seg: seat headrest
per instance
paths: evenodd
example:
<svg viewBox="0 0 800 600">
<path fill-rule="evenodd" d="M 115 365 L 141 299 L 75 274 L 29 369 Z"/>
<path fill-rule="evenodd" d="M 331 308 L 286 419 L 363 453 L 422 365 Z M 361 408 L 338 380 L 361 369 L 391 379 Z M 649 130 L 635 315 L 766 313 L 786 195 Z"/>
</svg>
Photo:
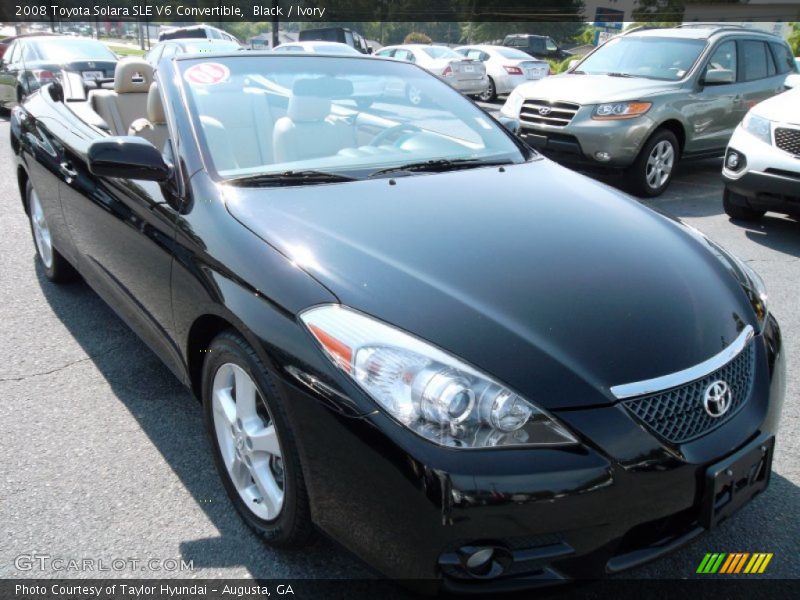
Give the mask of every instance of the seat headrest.
<svg viewBox="0 0 800 600">
<path fill-rule="evenodd" d="M 147 100 L 147 117 L 151 124 L 166 124 L 166 118 L 162 99 L 158 89 L 158 85 L 155 81 L 151 83 L 148 93 Z"/>
<path fill-rule="evenodd" d="M 126 93 L 143 93 L 148 91 L 153 79 L 153 67 L 145 61 L 135 58 L 127 58 L 118 62 L 115 69 L 114 82 L 114 91 L 119 94 Z"/>
<path fill-rule="evenodd" d="M 311 122 L 324 120 L 330 114 L 331 108 L 331 99 L 335 97 L 346 97 L 352 95 L 353 87 L 350 81 L 327 76 L 325 77 L 305 78 L 296 80 L 292 87 L 292 95 L 289 100 L 287 115 L 293 122 Z"/>
<path fill-rule="evenodd" d="M 314 96 L 300 96 L 294 95 L 290 97 L 288 105 L 287 115 L 293 122 L 309 122 L 322 121 L 330 114 L 331 108 L 331 102 L 330 98 L 326 98 Z"/>
</svg>

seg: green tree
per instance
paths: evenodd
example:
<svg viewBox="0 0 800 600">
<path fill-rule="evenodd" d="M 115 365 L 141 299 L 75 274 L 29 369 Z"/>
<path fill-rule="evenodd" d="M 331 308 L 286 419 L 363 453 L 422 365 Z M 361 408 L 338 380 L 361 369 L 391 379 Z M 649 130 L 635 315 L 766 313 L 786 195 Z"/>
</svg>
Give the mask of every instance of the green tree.
<svg viewBox="0 0 800 600">
<path fill-rule="evenodd" d="M 404 44 L 431 44 L 432 42 L 430 37 L 424 33 L 413 31 L 406 35 L 403 41 Z"/>
<path fill-rule="evenodd" d="M 791 24 L 793 30 L 788 39 L 790 45 L 795 56 L 800 56 L 800 22 L 795 22 Z"/>
</svg>

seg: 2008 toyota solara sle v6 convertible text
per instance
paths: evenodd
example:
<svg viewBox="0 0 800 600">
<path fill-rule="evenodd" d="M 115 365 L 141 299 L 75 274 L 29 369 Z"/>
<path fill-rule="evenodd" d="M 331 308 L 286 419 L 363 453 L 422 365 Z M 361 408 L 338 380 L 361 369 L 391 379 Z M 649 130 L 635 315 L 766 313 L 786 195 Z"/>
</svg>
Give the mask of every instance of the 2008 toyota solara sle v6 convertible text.
<svg viewBox="0 0 800 600">
<path fill-rule="evenodd" d="M 544 159 L 515 138 L 513 123 L 500 124 L 451 87 L 412 64 L 366 57 L 236 54 L 164 58 L 155 70 L 135 59 L 119 62 L 112 89 L 90 89 L 68 73 L 13 111 L 11 143 L 18 159 L 19 185 L 44 277 L 61 282 L 79 273 L 202 400 L 212 452 L 229 497 L 246 522 L 270 544 L 302 547 L 321 529 L 389 577 L 422 579 L 454 590 L 509 588 L 610 574 L 655 558 L 726 519 L 768 485 L 784 385 L 780 329 L 770 313 L 762 281 L 752 269 L 699 233 L 617 192 Z M 360 109 L 355 89 L 394 79 L 417 86 L 428 100 L 424 108 L 392 95 Z"/>
</svg>

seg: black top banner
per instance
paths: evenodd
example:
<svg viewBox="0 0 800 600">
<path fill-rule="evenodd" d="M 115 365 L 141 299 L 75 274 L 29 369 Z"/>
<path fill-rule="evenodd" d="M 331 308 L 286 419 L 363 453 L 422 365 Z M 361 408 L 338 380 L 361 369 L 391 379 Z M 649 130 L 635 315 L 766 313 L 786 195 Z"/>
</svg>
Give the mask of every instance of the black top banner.
<svg viewBox="0 0 800 600">
<path fill-rule="evenodd" d="M 680 22 L 686 14 L 702 14 L 703 21 L 800 21 L 800 2 L 749 3 L 749 0 L 610 0 L 592 3 L 593 8 L 587 9 L 582 0 L 176 0 L 3 0 L 0 4 L 0 22 L 82 22 L 93 21 L 204 22 L 209 23 L 278 21 L 327 23 L 334 22 L 570 22 L 603 20 L 604 10 L 613 14 L 613 20 L 660 22 Z M 691 11 L 692 7 L 701 7 L 701 11 Z"/>
</svg>

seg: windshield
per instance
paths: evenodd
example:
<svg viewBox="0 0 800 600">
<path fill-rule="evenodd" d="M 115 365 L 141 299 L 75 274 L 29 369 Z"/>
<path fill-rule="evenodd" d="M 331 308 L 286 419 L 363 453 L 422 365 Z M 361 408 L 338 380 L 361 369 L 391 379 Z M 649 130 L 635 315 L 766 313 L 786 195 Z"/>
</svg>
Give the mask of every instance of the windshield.
<svg viewBox="0 0 800 600">
<path fill-rule="evenodd" d="M 453 50 L 447 47 L 433 46 L 422 48 L 422 51 L 430 57 L 434 59 L 449 59 L 453 58 L 458 59 L 462 59 L 463 57 Z"/>
<path fill-rule="evenodd" d="M 211 170 L 224 179 L 281 174 L 291 171 L 319 171 L 363 179 L 380 170 L 426 161 L 469 161 L 469 165 L 482 162 L 523 162 L 527 156 L 500 125 L 444 82 L 411 64 L 360 58 L 305 55 L 244 56 L 177 61 L 190 112 L 201 137 L 201 148 Z"/>
<path fill-rule="evenodd" d="M 530 60 L 531 56 L 519 50 L 511 48 L 499 48 L 495 51 L 504 58 L 513 59 L 519 59 Z"/>
<path fill-rule="evenodd" d="M 682 79 L 692 67 L 705 46 L 705 40 L 656 37 L 621 37 L 610 40 L 588 57 L 577 67 L 577 71 L 589 74 L 610 74 L 625 75 L 672 81 Z"/>
<path fill-rule="evenodd" d="M 223 41 L 215 42 L 199 40 L 196 42 L 184 42 L 182 45 L 186 53 L 198 53 L 221 52 L 238 51 L 240 48 L 239 43 Z"/>
<path fill-rule="evenodd" d="M 116 57 L 106 45 L 98 41 L 85 39 L 70 39 L 48 38 L 50 39 L 33 42 L 37 54 L 44 60 L 56 61 L 60 63 L 75 60 L 85 59 L 106 60 L 116 60 Z"/>
</svg>

